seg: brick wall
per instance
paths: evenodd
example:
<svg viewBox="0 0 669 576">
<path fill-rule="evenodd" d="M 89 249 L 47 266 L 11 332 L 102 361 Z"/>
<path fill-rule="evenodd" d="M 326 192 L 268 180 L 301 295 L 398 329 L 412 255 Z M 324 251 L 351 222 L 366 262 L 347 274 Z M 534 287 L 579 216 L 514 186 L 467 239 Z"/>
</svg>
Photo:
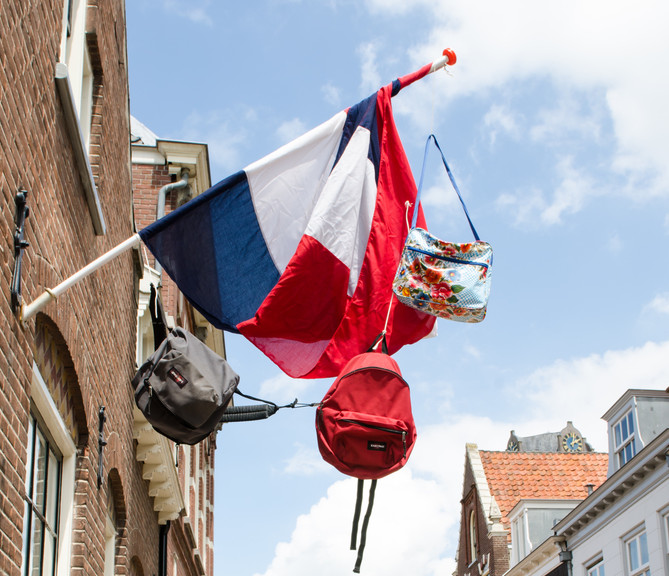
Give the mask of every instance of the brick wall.
<svg viewBox="0 0 669 576">
<path fill-rule="evenodd" d="M 32 366 L 37 357 L 37 334 L 47 326 L 58 343 L 57 353 L 71 377 L 66 386 L 77 416 L 60 415 L 74 426 L 77 450 L 72 545 L 72 574 L 102 574 L 107 506 L 110 498 L 118 512 L 117 574 L 157 574 L 158 524 L 134 451 L 131 382 L 135 369 L 136 307 L 136 269 L 131 251 L 122 255 L 73 287 L 23 327 L 12 310 L 9 290 L 13 268 L 14 197 L 20 187 L 28 191 L 29 214 L 24 237 L 30 244 L 23 258 L 22 289 L 24 300 L 31 303 L 46 287 L 52 287 L 133 234 L 125 25 L 122 0 L 87 1 L 87 40 L 95 72 L 90 158 L 107 229 L 105 236 L 95 236 L 54 79 L 55 67 L 59 57 L 63 0 L 4 0 L 0 5 L 0 180 L 0 550 L 0 574 L 21 575 L 24 492 Z M 103 459 L 103 485 L 98 489 L 98 415 L 101 405 L 106 407 L 105 436 L 108 442 Z M 109 478 L 115 478 L 111 492 Z"/>
</svg>

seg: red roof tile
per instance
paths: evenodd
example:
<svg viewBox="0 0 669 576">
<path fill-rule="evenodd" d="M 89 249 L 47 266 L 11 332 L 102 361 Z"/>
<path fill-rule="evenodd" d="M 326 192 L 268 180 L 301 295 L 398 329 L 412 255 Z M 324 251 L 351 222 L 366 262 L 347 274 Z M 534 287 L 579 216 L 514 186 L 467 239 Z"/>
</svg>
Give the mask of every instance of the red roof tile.
<svg viewBox="0 0 669 576">
<path fill-rule="evenodd" d="M 578 454 L 558 453 L 506 452 L 479 451 L 480 456 L 490 490 L 501 511 L 504 525 L 508 527 L 508 514 L 521 499 L 552 499 L 583 500 L 588 496 L 587 485 L 592 483 L 594 490 L 606 480 L 608 465 L 608 454 L 598 453 L 582 453 Z"/>
</svg>

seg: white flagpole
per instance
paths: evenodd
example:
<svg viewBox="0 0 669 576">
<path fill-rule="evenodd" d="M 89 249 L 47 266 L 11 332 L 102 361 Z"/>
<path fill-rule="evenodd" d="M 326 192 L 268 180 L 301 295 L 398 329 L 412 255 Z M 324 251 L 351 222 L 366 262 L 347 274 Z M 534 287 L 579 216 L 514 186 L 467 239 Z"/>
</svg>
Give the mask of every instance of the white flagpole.
<svg viewBox="0 0 669 576">
<path fill-rule="evenodd" d="M 30 304 L 21 306 L 20 316 L 20 320 L 25 323 L 48 304 L 69 288 L 80 281 L 99 268 L 122 253 L 140 244 L 141 238 L 137 233 L 99 257 L 52 289 L 48 289 Z"/>
<path fill-rule="evenodd" d="M 428 74 L 432 73 L 448 65 L 450 66 L 454 65 L 456 61 L 456 57 L 455 53 L 452 49 L 448 48 L 443 51 L 443 56 L 439 59 L 433 62 L 431 66 L 430 70 Z"/>
</svg>

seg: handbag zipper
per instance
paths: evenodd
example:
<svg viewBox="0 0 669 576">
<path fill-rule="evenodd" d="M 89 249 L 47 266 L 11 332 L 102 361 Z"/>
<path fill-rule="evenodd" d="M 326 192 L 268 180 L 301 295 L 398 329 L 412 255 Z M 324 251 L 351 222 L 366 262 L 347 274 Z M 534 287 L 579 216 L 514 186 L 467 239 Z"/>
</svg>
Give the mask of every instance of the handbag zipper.
<svg viewBox="0 0 669 576">
<path fill-rule="evenodd" d="M 396 434 L 401 434 L 402 438 L 403 450 L 403 456 L 406 457 L 406 431 L 402 431 L 384 427 L 371 424 L 351 419 L 340 419 L 340 422 L 345 422 L 355 424 L 364 427 L 381 431 Z"/>
<path fill-rule="evenodd" d="M 467 264 L 480 266 L 487 269 L 490 268 L 488 264 L 467 260 L 460 259 L 444 256 L 437 255 L 431 252 L 426 251 L 421 249 L 409 246 L 406 246 L 407 249 L 413 251 L 441 260 L 454 263 Z"/>
</svg>

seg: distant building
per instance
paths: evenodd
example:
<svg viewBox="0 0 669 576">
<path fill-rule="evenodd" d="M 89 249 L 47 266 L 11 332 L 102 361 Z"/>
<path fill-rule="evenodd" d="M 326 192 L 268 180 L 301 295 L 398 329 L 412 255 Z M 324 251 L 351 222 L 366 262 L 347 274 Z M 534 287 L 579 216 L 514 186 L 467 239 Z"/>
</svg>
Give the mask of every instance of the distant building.
<svg viewBox="0 0 669 576">
<path fill-rule="evenodd" d="M 487 514 L 486 532 L 477 531 L 477 538 L 483 538 L 482 550 L 471 549 L 470 556 L 465 556 L 473 538 L 466 539 L 472 527 L 464 499 L 456 574 L 485 576 L 486 566 L 490 575 L 505 574 L 509 576 L 667 576 L 669 572 L 669 395 L 666 391 L 646 390 L 628 390 L 603 417 L 607 421 L 609 430 L 609 454 L 524 454 L 537 459 L 531 473 L 525 463 L 508 464 L 499 454 L 524 455 L 520 453 L 482 453 L 476 490 L 482 494 L 481 507 Z M 494 520 L 508 514 L 510 529 L 507 533 L 508 565 L 504 568 L 501 536 L 504 526 L 496 526 Z M 551 468 L 540 460 L 547 457 L 551 461 L 554 457 L 582 459 L 577 468 Z M 597 474 L 584 473 L 587 460 L 597 463 Z M 513 478 L 522 477 L 522 489 L 515 491 Z M 464 492 L 468 492 L 468 472 L 466 463 Z M 473 461 L 472 448 L 468 445 L 467 462 Z M 485 484 L 489 484 L 490 498 L 485 493 Z M 557 489 L 556 480 L 563 485 L 563 490 Z M 603 478 L 603 465 L 609 477 Z M 489 480 L 481 481 L 483 473 Z"/>
<path fill-rule="evenodd" d="M 518 437 L 512 429 L 509 439 L 507 443 L 507 451 L 514 452 L 559 452 L 572 453 L 593 452 L 592 448 L 578 430 L 573 425 L 571 421 L 568 421 L 566 426 L 559 432 L 547 433 L 526 437 Z"/>
</svg>

